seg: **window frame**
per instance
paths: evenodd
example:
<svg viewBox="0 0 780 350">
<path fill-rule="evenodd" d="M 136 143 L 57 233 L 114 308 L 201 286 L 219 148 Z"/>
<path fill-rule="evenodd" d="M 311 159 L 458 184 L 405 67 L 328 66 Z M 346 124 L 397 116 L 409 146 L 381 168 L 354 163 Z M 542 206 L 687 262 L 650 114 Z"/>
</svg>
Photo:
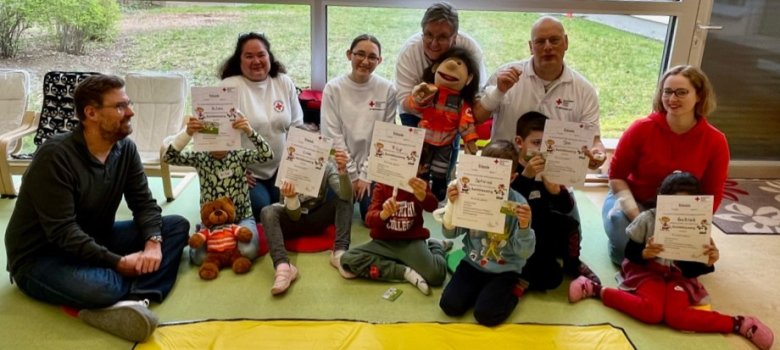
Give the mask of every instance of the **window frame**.
<svg viewBox="0 0 780 350">
<path fill-rule="evenodd" d="M 448 0 L 460 10 L 513 11 L 522 12 L 595 14 L 634 15 L 647 15 L 670 16 L 662 61 L 659 66 L 659 76 L 666 68 L 681 64 L 699 65 L 703 54 L 703 46 L 706 40 L 706 31 L 699 25 L 708 23 L 712 9 L 713 0 L 580 0 L 576 1 L 564 0 L 484 0 L 477 2 L 466 0 Z M 305 5 L 310 5 L 311 61 L 311 87 L 321 91 L 327 82 L 327 6 L 381 7 L 392 8 L 414 8 L 425 9 L 431 4 L 431 0 L 401 0 L 389 2 L 381 0 L 213 0 L 209 2 L 260 4 L 258 3 Z M 183 2 L 204 2 L 207 0 L 179 0 Z"/>
</svg>

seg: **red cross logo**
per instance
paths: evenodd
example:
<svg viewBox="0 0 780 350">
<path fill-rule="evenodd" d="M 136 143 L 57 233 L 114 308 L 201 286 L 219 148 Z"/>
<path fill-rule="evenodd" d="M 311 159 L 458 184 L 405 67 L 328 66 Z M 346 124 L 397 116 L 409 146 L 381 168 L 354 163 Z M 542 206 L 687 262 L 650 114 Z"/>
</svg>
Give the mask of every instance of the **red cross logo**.
<svg viewBox="0 0 780 350">
<path fill-rule="evenodd" d="M 374 101 L 372 99 L 369 103 L 369 106 L 372 108 L 376 105 Z"/>
<path fill-rule="evenodd" d="M 561 105 L 562 101 L 559 97 L 556 101 L 557 106 L 558 105 Z"/>
<path fill-rule="evenodd" d="M 495 159 L 494 162 L 495 164 L 499 164 L 499 160 L 497 159 Z"/>
<path fill-rule="evenodd" d="M 276 100 L 273 104 L 274 109 L 276 112 L 280 112 L 284 111 L 284 105 L 282 101 L 280 100 Z"/>
</svg>

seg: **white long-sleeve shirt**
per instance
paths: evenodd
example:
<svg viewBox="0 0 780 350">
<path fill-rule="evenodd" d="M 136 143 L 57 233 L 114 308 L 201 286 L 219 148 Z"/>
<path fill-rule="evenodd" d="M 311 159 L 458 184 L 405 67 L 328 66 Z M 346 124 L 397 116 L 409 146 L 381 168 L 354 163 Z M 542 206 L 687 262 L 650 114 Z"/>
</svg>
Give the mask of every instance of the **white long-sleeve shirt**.
<svg viewBox="0 0 780 350">
<path fill-rule="evenodd" d="M 303 123 L 303 113 L 293 81 L 286 75 L 281 73 L 275 78 L 269 77 L 263 81 L 255 82 L 249 80 L 240 75 L 227 78 L 220 82 L 219 86 L 229 86 L 238 88 L 239 110 L 245 115 L 253 129 L 259 133 L 271 146 L 274 155 L 283 155 L 283 148 L 286 141 L 287 133 L 290 128 Z M 254 176 L 263 179 L 270 179 L 277 170 L 282 157 L 278 156 L 266 162 L 253 164 L 248 167 Z M 242 147 L 252 148 L 256 147 L 246 138 L 242 138 Z"/>
<path fill-rule="evenodd" d="M 425 69 L 431 65 L 432 61 L 425 55 L 422 37 L 422 33 L 416 33 L 407 40 L 400 51 L 396 65 L 395 75 L 396 99 L 398 105 L 399 113 L 408 113 L 418 115 L 420 114 L 414 111 L 407 111 L 403 109 L 403 103 L 411 93 L 414 86 L 419 84 L 423 81 L 422 77 Z M 478 43 L 472 37 L 465 33 L 459 31 L 455 42 L 454 47 L 459 47 L 469 51 L 480 67 L 480 87 L 484 86 L 487 79 L 487 73 L 483 57 L 483 53 Z"/>
<path fill-rule="evenodd" d="M 324 88 L 321 112 L 322 121 L 320 130 L 323 135 L 334 139 L 334 148 L 347 150 L 350 159 L 347 165 L 350 181 L 357 179 L 367 180 L 367 164 L 373 129 L 375 120 L 394 123 L 396 111 L 396 93 L 395 88 L 391 82 L 372 73 L 368 82 L 361 84 L 352 81 L 346 74 L 333 79 Z"/>
</svg>

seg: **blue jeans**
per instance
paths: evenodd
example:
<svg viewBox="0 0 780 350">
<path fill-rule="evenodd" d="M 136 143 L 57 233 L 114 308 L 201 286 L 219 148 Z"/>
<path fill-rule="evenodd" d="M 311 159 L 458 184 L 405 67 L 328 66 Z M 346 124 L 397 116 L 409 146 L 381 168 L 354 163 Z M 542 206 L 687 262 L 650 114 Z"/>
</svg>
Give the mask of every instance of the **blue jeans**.
<svg viewBox="0 0 780 350">
<path fill-rule="evenodd" d="M 617 198 L 613 192 L 609 191 L 602 207 L 602 216 L 604 228 L 608 238 L 608 250 L 611 261 L 616 265 L 620 266 L 624 258 L 624 251 L 629 239 L 626 230 L 631 222 L 621 209 Z M 642 210 L 641 205 L 639 210 Z"/>
<path fill-rule="evenodd" d="M 33 298 L 56 305 L 64 305 L 80 309 L 105 307 L 126 299 L 148 299 L 160 303 L 170 292 L 175 282 L 182 253 L 188 237 L 189 222 L 179 215 L 162 216 L 162 261 L 157 271 L 134 278 L 123 277 L 113 268 L 92 265 L 80 259 L 64 254 L 55 254 L 40 257 L 25 263 L 12 277 L 22 292 Z M 110 240 L 104 245 L 108 250 L 120 255 L 125 255 L 142 250 L 145 244 L 140 231 L 133 221 L 115 222 Z"/>
<path fill-rule="evenodd" d="M 257 182 L 255 186 L 249 190 L 250 199 L 254 218 L 256 222 L 260 222 L 262 208 L 275 203 L 279 203 L 280 199 L 280 190 L 275 186 L 276 176 L 276 172 L 270 179 L 263 179 L 255 178 Z"/>
<path fill-rule="evenodd" d="M 249 217 L 238 222 L 238 225 L 249 229 L 252 234 L 252 238 L 250 242 L 238 242 L 238 247 L 241 255 L 251 260 L 255 260 L 258 256 L 259 236 L 255 219 L 253 217 Z M 206 244 L 196 249 L 189 248 L 189 256 L 191 264 L 198 266 L 201 266 L 206 256 Z"/>
</svg>

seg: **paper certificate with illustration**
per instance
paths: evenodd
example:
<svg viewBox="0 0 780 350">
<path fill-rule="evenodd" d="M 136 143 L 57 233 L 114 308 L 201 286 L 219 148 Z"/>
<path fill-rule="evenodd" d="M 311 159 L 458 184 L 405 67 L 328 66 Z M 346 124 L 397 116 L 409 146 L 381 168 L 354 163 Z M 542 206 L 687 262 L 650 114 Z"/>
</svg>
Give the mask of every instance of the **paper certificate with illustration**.
<svg viewBox="0 0 780 350">
<path fill-rule="evenodd" d="M 376 121 L 374 127 L 368 162 L 368 180 L 399 188 L 411 193 L 412 189 L 408 184 L 409 180 L 417 175 L 420 155 L 425 137 L 425 130 L 417 128 Z"/>
<path fill-rule="evenodd" d="M 456 226 L 496 233 L 504 233 L 505 218 L 507 210 L 502 209 L 508 196 L 513 161 L 509 160 L 463 154 L 459 156 L 459 161 L 457 167 L 457 185 L 460 193 L 456 202 L 454 203 L 453 224 Z"/>
<path fill-rule="evenodd" d="M 663 251 L 658 255 L 663 258 L 674 260 L 692 261 L 706 263 L 709 257 L 703 254 L 705 250 L 704 246 L 710 243 L 713 204 L 714 200 L 712 195 L 659 195 L 657 201 L 654 235 L 654 242 L 663 245 Z"/>
<path fill-rule="evenodd" d="M 307 196 L 318 197 L 326 165 L 330 158 L 333 140 L 319 134 L 292 127 L 288 134 L 278 171 L 275 186 L 281 188 L 283 179 L 294 184 L 296 192 Z"/>
<path fill-rule="evenodd" d="M 191 91 L 194 116 L 203 122 L 204 127 L 194 135 L 194 151 L 224 151 L 241 149 L 241 131 L 233 128 L 232 124 L 237 116 L 236 110 L 238 103 L 238 96 L 236 88 L 232 87 L 192 87 Z"/>
<path fill-rule="evenodd" d="M 546 179 L 551 182 L 567 186 L 572 186 L 584 183 L 588 167 L 588 159 L 582 148 L 590 149 L 593 142 L 594 132 L 591 128 L 581 123 L 553 120 L 548 119 L 545 124 L 544 133 L 541 148 L 541 152 L 545 159 L 545 167 L 543 173 Z"/>
</svg>

